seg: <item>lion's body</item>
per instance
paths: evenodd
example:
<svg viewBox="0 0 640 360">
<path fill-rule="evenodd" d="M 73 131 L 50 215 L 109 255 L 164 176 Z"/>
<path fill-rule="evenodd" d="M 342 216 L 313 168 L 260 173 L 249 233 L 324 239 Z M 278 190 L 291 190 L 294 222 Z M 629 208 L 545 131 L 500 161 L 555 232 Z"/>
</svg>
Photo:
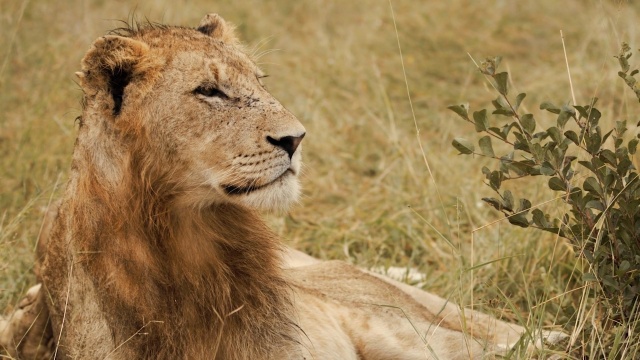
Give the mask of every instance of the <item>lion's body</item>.
<svg viewBox="0 0 640 360">
<path fill-rule="evenodd" d="M 240 49 L 229 27 L 216 15 L 208 15 L 198 29 L 158 26 L 149 26 L 98 39 L 83 60 L 83 71 L 79 74 L 85 95 L 83 115 L 74 154 L 69 184 L 39 252 L 37 267 L 42 286 L 28 295 L 29 301 L 6 323 L 2 343 L 25 355 L 36 352 L 12 340 L 23 335 L 33 318 L 48 313 L 50 321 L 31 328 L 27 340 L 47 330 L 46 357 L 92 359 L 469 359 L 503 351 L 518 341 L 524 329 L 469 310 L 465 311 L 436 296 L 340 262 L 322 262 L 295 251 L 284 249 L 253 208 L 283 208 L 297 197 L 303 126 L 267 92 L 259 82 L 260 71 Z"/>
</svg>

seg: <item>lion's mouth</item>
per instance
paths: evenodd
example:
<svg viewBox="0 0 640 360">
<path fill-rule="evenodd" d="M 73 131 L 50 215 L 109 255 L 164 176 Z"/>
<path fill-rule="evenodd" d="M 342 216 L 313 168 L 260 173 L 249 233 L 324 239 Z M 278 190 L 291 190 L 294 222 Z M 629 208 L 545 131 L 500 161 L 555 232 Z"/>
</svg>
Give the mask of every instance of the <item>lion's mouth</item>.
<svg viewBox="0 0 640 360">
<path fill-rule="evenodd" d="M 286 176 L 290 174 L 294 174 L 294 171 L 291 169 L 287 169 L 286 171 L 270 182 L 260 185 L 241 186 L 233 185 L 223 185 L 222 187 L 224 191 L 227 195 L 245 195 L 251 193 L 255 191 L 269 186 L 275 183 Z"/>
</svg>

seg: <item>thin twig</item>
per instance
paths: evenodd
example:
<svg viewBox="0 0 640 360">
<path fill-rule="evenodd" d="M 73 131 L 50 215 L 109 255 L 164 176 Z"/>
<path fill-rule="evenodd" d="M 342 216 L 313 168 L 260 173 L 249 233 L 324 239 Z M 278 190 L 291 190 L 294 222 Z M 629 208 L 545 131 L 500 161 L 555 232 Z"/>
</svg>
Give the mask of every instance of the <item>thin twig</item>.
<svg viewBox="0 0 640 360">
<path fill-rule="evenodd" d="M 404 61 L 399 38 L 399 34 L 391 1 L 389 0 L 390 9 L 394 26 L 401 64 L 403 73 L 406 90 L 409 103 L 415 128 L 417 141 L 425 164 L 436 190 L 437 195 L 441 204 L 444 216 L 450 228 L 451 223 L 448 217 L 441 194 L 429 165 L 420 137 L 420 130 L 418 126 L 416 117 L 411 97 Z"/>
<path fill-rule="evenodd" d="M 67 313 L 68 303 L 70 295 L 71 281 L 73 270 L 73 262 L 71 262 L 68 279 L 67 291 L 64 308 L 62 320 L 60 327 L 60 331 L 56 343 L 56 347 L 55 349 L 53 358 L 55 359 L 60 345 L 60 340 L 63 332 L 66 315 Z"/>
<path fill-rule="evenodd" d="M 571 93 L 572 94 L 573 106 L 577 105 L 576 99 L 574 91 L 570 69 L 564 40 L 564 36 L 562 30 L 560 30 L 561 39 L 562 43 L 565 60 L 566 64 L 569 81 Z"/>
</svg>

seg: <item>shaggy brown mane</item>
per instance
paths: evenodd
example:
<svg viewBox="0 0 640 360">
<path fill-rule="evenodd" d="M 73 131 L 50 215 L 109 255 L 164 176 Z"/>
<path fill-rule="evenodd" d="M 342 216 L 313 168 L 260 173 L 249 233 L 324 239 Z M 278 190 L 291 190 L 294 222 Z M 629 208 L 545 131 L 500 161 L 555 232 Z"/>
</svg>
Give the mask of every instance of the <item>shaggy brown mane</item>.
<svg viewBox="0 0 640 360">
<path fill-rule="evenodd" d="M 92 262 L 87 259 L 89 273 L 93 275 L 98 283 L 113 283 L 98 296 L 103 300 L 103 310 L 114 315 L 112 323 L 122 334 L 121 340 L 125 340 L 126 335 L 147 327 L 150 335 L 137 338 L 133 346 L 146 349 L 145 356 L 149 358 L 171 358 L 187 353 L 202 358 L 211 353 L 211 348 L 195 349 L 188 347 L 194 344 L 206 344 L 215 338 L 226 347 L 217 352 L 222 359 L 233 358 L 242 349 L 256 349 L 244 340 L 264 338 L 259 343 L 276 345 L 287 337 L 289 301 L 286 295 L 290 291 L 279 274 L 277 258 L 278 245 L 275 239 L 254 214 L 236 206 L 224 205 L 189 214 L 189 219 L 173 214 L 168 210 L 163 214 L 141 207 L 137 213 L 129 213 L 130 219 L 119 232 L 128 234 L 126 239 L 110 234 L 104 235 L 124 241 L 100 242 L 87 246 L 87 251 L 115 254 L 109 257 L 98 257 Z M 237 358 L 260 358 L 273 351 L 271 347 L 261 354 L 246 354 Z M 117 281 L 104 275 L 113 273 L 123 274 Z M 154 220 L 143 222 L 138 220 L 149 216 L 155 216 Z M 237 338 L 228 338 L 227 334 L 243 334 Z M 202 340 L 194 342 L 193 337 L 198 337 Z"/>
</svg>

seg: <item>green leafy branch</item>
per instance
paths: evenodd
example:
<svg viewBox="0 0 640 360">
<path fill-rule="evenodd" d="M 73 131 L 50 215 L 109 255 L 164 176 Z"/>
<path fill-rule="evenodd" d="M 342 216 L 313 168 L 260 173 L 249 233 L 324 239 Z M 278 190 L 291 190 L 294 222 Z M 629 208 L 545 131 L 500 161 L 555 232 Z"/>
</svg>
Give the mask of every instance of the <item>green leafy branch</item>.
<svg viewBox="0 0 640 360">
<path fill-rule="evenodd" d="M 639 73 L 638 69 L 631 70 L 631 67 L 628 61 L 632 54 L 630 46 L 626 43 L 623 43 L 619 55 L 615 57 L 618 59 L 621 69 L 622 70 L 617 73 L 634 92 L 640 101 L 640 89 L 637 84 L 637 80 L 635 79 L 635 75 Z"/>
<path fill-rule="evenodd" d="M 596 281 L 601 287 L 606 301 L 623 318 L 630 316 L 640 298 L 640 182 L 632 160 L 639 143 L 637 136 L 626 142 L 627 121 L 617 121 L 614 128 L 604 133 L 599 124 L 602 114 L 596 107 L 597 98 L 582 106 L 566 104 L 559 106 L 544 101 L 539 107 L 555 116 L 555 125 L 541 130 L 533 114 L 519 110 L 527 94 L 521 93 L 510 99 L 508 72 L 497 72 L 501 57 L 486 59 L 478 67 L 499 94 L 492 102 L 493 110 L 481 109 L 470 114 L 468 103 L 448 107 L 464 120 L 473 124 L 476 132 L 482 135 L 477 142 L 479 151 L 473 142 L 463 138 L 455 138 L 451 144 L 462 154 L 481 156 L 497 160 L 498 165 L 495 169 L 481 168 L 487 184 L 498 196 L 483 198 L 485 202 L 504 214 L 511 224 L 522 227 L 531 227 L 557 234 L 568 239 L 590 264 L 589 272 L 582 277 L 586 281 Z M 501 188 L 506 181 L 536 176 L 546 177 L 549 190 L 563 193 L 562 199 L 568 206 L 560 217 L 555 218 L 538 208 L 532 209 L 531 201 L 525 198 L 516 199 L 512 192 Z M 624 43 L 618 59 L 622 70 L 618 73 L 640 99 L 640 94 L 635 77 L 639 70 L 631 70 L 629 63 L 631 55 L 629 46 Z M 505 154 L 497 156 L 492 141 L 498 141 L 510 148 Z M 603 146 L 611 137 L 613 148 Z M 577 152 L 582 152 L 585 159 L 578 161 Z"/>
</svg>

